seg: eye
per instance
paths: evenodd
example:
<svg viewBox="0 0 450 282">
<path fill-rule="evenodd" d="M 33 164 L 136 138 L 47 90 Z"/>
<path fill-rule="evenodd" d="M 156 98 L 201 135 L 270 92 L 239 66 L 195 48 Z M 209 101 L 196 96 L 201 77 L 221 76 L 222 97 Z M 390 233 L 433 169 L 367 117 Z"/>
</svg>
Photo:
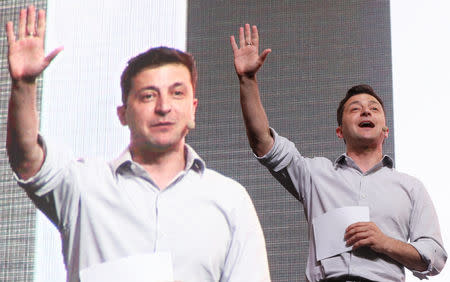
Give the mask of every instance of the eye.
<svg viewBox="0 0 450 282">
<path fill-rule="evenodd" d="M 376 111 L 380 110 L 377 108 L 379 107 L 372 107 L 371 110 Z"/>
<path fill-rule="evenodd" d="M 144 92 L 143 94 L 142 92 L 140 96 L 142 101 L 149 101 L 155 98 L 156 97 L 156 93 L 152 92 Z"/>
<path fill-rule="evenodd" d="M 175 96 L 177 98 L 182 98 L 180 97 L 184 96 L 184 92 L 180 90 L 177 90 L 173 91 L 173 96 Z"/>
</svg>

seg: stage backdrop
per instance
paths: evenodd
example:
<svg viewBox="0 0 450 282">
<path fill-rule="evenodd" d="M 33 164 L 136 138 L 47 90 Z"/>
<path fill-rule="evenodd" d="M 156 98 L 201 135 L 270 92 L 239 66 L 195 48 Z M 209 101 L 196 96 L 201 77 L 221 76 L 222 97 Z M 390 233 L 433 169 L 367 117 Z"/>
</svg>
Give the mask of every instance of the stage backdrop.
<svg viewBox="0 0 450 282">
<path fill-rule="evenodd" d="M 0 3 L 0 281 L 33 281 L 35 254 L 35 238 L 36 214 L 34 206 L 17 186 L 12 176 L 11 170 L 9 166 L 5 145 L 6 139 L 6 125 L 7 113 L 10 89 L 10 82 L 7 61 L 7 52 L 8 48 L 5 29 L 6 22 L 16 18 L 21 8 L 30 3 L 45 9 L 47 0 L 34 0 L 30 1 L 18 0 L 11 1 L 1 0 Z M 42 89 L 42 81 L 40 78 L 38 86 L 38 92 L 41 93 Z M 38 99 L 40 102 L 40 95 Z"/>
</svg>

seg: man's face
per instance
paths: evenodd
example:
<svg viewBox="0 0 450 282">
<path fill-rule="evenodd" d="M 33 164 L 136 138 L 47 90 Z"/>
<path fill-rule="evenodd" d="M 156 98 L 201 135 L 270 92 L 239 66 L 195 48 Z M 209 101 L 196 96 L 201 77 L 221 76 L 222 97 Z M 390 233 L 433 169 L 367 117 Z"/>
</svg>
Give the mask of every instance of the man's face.
<svg viewBox="0 0 450 282">
<path fill-rule="evenodd" d="M 342 123 L 343 124 L 336 129 L 337 137 L 345 139 L 347 146 L 365 146 L 378 145 L 382 144 L 384 139 L 388 137 L 388 130 L 386 126 L 384 110 L 376 98 L 368 94 L 358 94 L 353 96 L 345 103 L 343 112 Z"/>
<path fill-rule="evenodd" d="M 156 152 L 162 152 L 180 145 L 184 145 L 184 138 L 188 131 L 187 127 L 188 121 L 195 121 L 195 113 L 198 101 L 194 97 L 193 88 L 189 71 L 184 65 L 178 64 L 168 64 L 160 67 L 145 69 L 138 73 L 132 80 L 132 86 L 128 96 L 127 105 L 118 107 L 118 114 L 122 124 L 129 127 L 131 134 L 131 146 Z"/>
</svg>

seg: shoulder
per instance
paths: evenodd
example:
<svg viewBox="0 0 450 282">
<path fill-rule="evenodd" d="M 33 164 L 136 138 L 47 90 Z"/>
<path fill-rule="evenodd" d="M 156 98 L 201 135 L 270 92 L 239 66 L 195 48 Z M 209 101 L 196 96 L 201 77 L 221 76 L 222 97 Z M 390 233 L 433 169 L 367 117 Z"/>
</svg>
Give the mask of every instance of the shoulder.
<svg viewBox="0 0 450 282">
<path fill-rule="evenodd" d="M 225 214 L 229 221 L 234 223 L 243 221 L 250 222 L 257 221 L 256 211 L 251 197 L 246 188 L 237 181 L 231 178 L 211 169 L 205 169 L 203 176 L 202 189 L 201 188 L 202 197 L 207 199 L 217 207 Z"/>
<path fill-rule="evenodd" d="M 427 195 L 428 193 L 423 182 L 417 177 L 404 172 L 399 171 L 392 167 L 390 175 L 391 180 L 391 182 L 396 184 L 401 187 L 405 190 L 414 198 L 421 198 Z"/>
<path fill-rule="evenodd" d="M 331 171 L 335 169 L 335 163 L 333 162 L 329 159 L 325 157 L 311 157 L 313 158 L 308 157 L 304 157 L 300 160 L 305 168 L 314 172 Z"/>
<path fill-rule="evenodd" d="M 252 201 L 245 187 L 237 181 L 214 170 L 205 168 L 199 184 L 199 189 L 198 190 L 202 195 L 210 200 L 214 201 L 217 205 L 221 206 L 227 209 L 232 209 L 235 207 L 243 205 L 251 205 Z"/>
<path fill-rule="evenodd" d="M 85 173 L 89 173 L 89 174 L 101 172 L 105 173 L 110 174 L 112 173 L 112 169 L 110 164 L 106 161 L 102 159 L 96 158 L 78 158 L 74 160 L 71 164 L 73 168 L 84 172 Z"/>
<path fill-rule="evenodd" d="M 245 188 L 237 181 L 214 170 L 207 168 L 206 167 L 203 173 L 202 178 L 205 184 L 210 185 L 211 185 L 211 188 L 219 190 L 224 190 L 228 192 L 246 192 Z"/>
<path fill-rule="evenodd" d="M 391 169 L 392 177 L 405 184 L 413 185 L 415 186 L 419 186 L 423 187 L 423 184 L 421 180 L 417 177 L 404 172 L 398 171 L 397 169 L 393 168 Z"/>
</svg>

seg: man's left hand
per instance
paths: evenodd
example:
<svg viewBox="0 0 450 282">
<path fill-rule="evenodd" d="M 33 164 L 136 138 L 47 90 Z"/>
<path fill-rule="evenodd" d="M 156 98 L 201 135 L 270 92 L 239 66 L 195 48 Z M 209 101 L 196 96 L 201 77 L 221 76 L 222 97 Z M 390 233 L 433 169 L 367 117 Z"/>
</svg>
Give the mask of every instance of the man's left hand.
<svg viewBox="0 0 450 282">
<path fill-rule="evenodd" d="M 346 241 L 347 246 L 352 246 L 353 250 L 363 246 L 368 246 L 373 250 L 377 252 L 384 253 L 389 245 L 391 238 L 384 234 L 378 227 L 375 223 L 371 222 L 360 222 L 350 225 L 347 229 L 344 238 Z"/>
</svg>

